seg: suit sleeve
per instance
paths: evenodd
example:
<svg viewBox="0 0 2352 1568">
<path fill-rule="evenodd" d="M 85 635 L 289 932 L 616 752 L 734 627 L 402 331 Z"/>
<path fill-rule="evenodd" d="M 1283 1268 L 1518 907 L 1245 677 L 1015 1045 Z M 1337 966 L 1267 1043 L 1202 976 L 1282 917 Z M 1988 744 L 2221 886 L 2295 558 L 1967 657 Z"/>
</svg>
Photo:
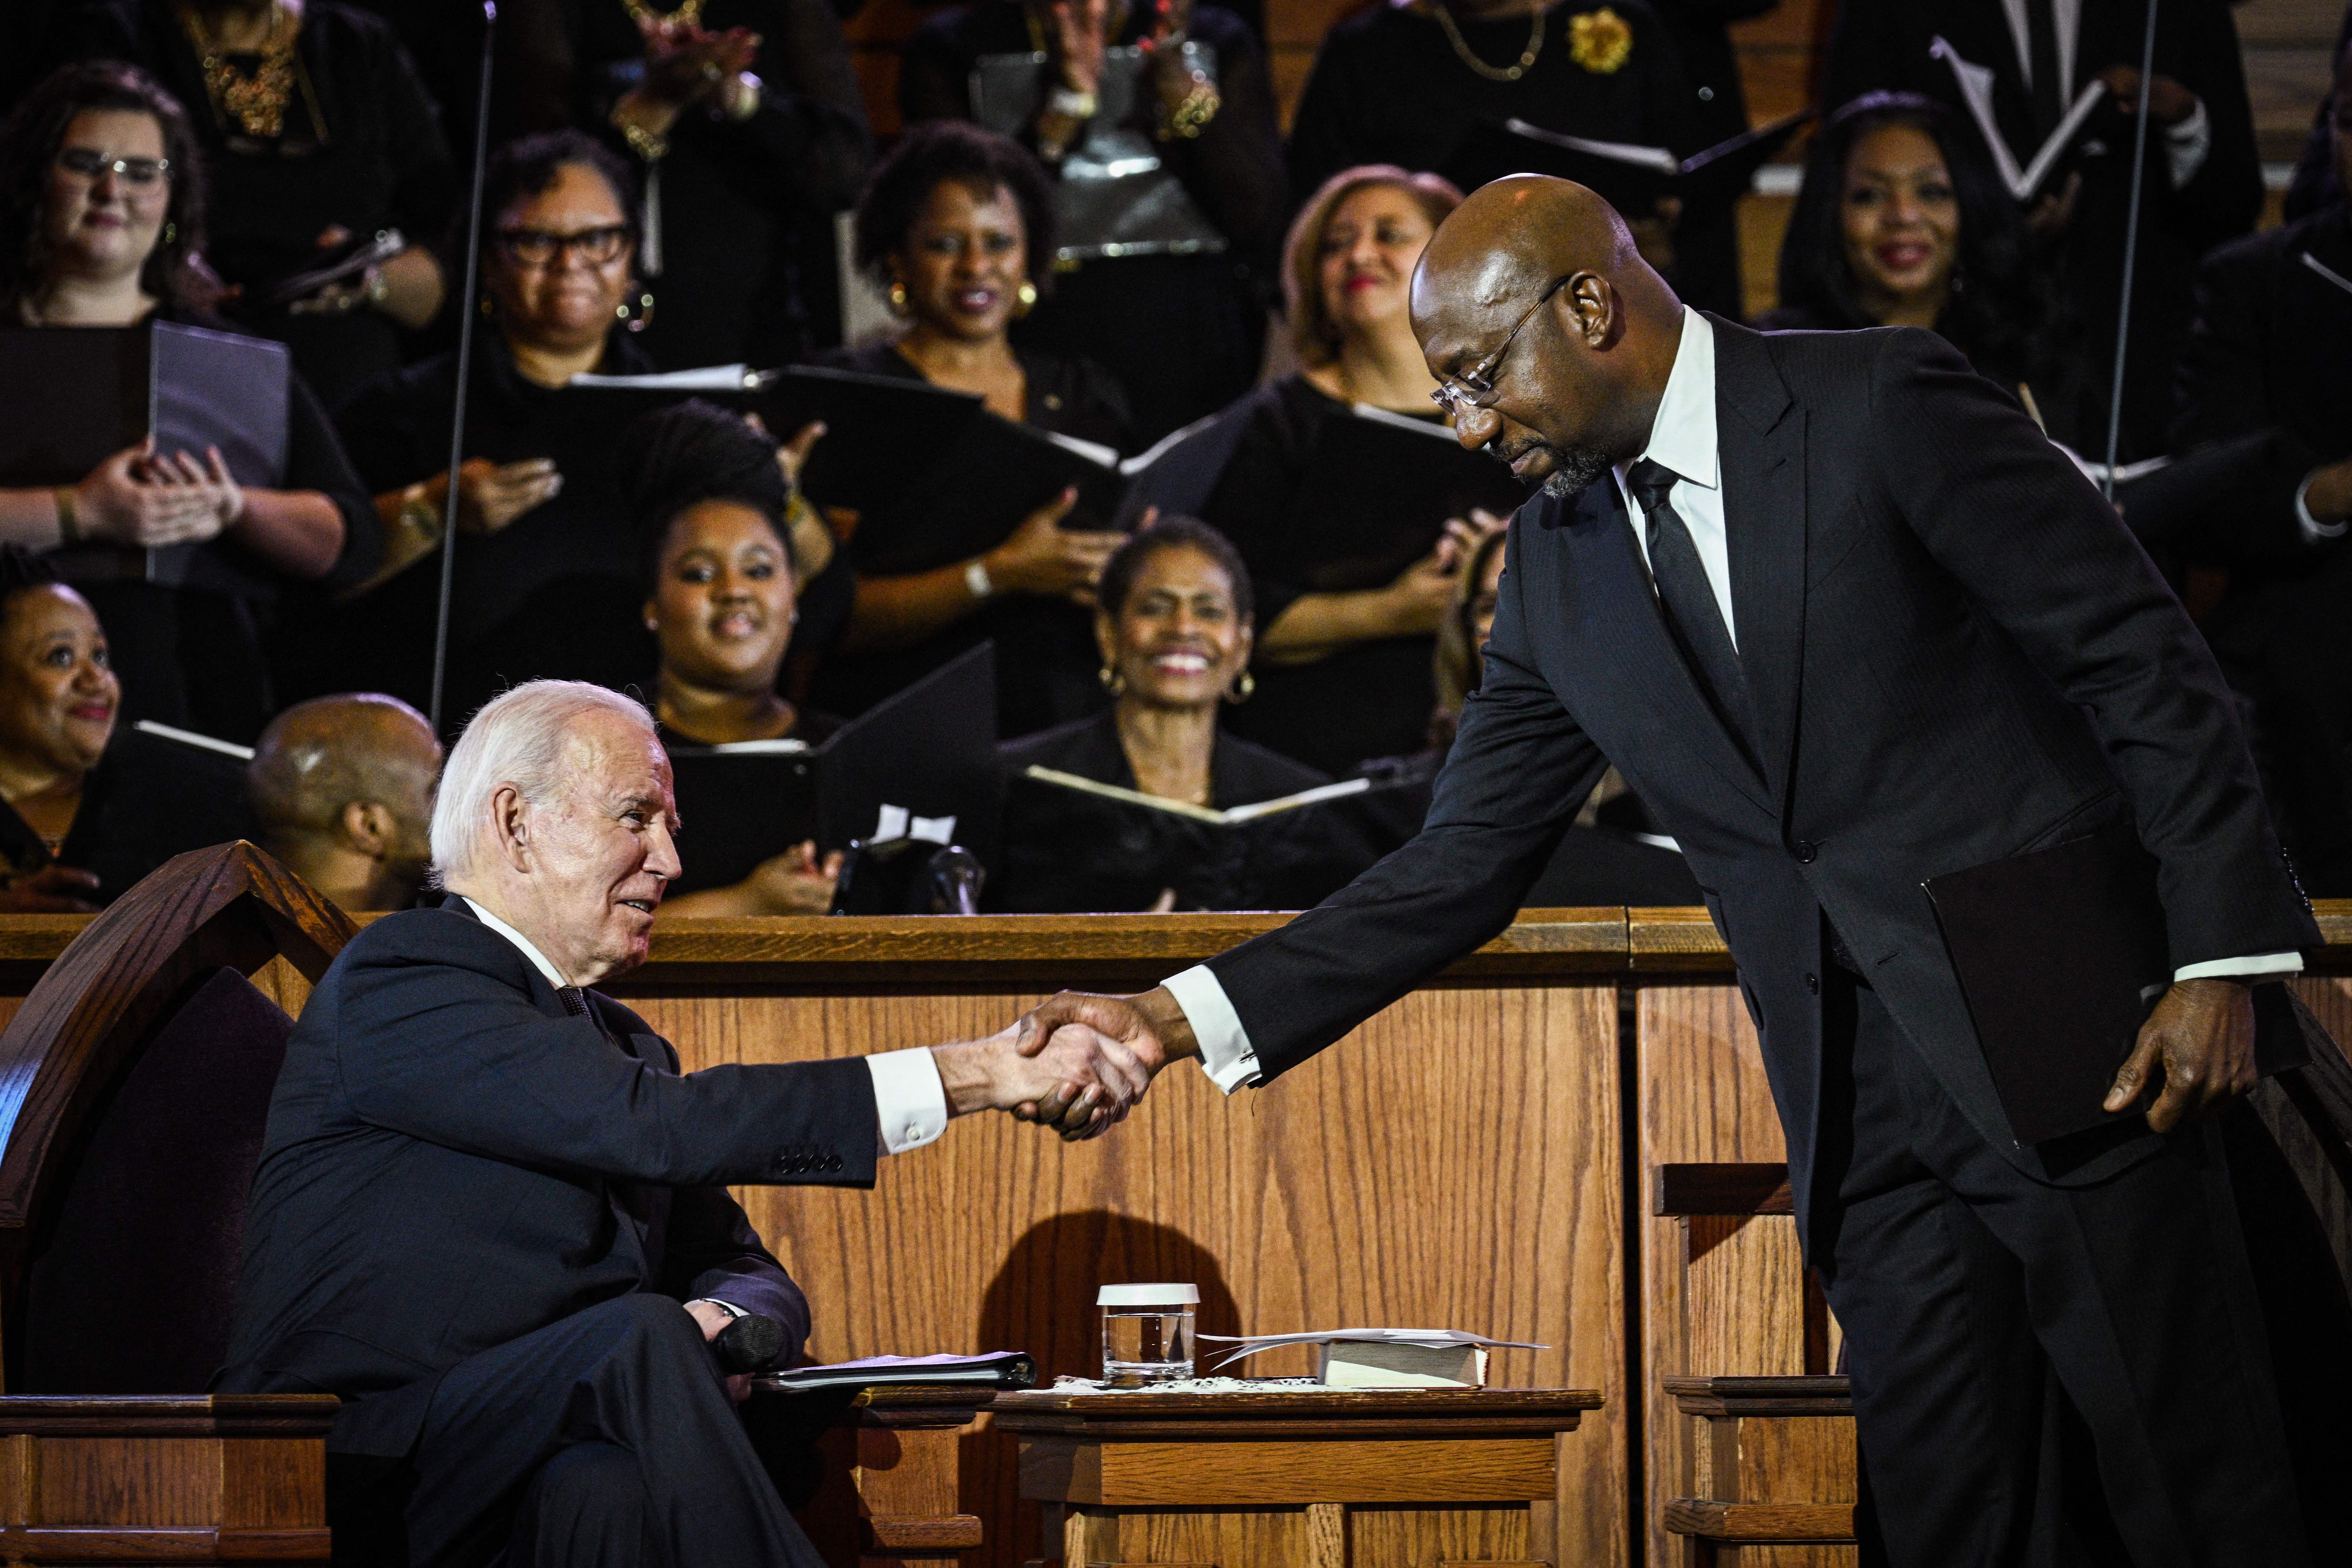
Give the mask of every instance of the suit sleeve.
<svg viewBox="0 0 2352 1568">
<path fill-rule="evenodd" d="M 1312 1055 L 1507 925 L 1605 768 L 1607 762 L 1536 669 L 1522 607 L 1528 520 L 1538 500 L 1512 522 L 1500 597 L 1480 689 L 1466 702 L 1455 744 L 1437 780 L 1431 811 L 1421 834 L 1315 910 L 1213 960 L 1207 965 L 1228 997 L 1254 1048 L 1264 1083 Z"/>
<path fill-rule="evenodd" d="M 723 1186 L 709 1185 L 676 1189 L 672 1198 L 662 1275 L 656 1289 L 683 1301 L 709 1298 L 773 1318 L 785 1331 L 785 1345 L 777 1364 L 789 1365 L 795 1362 L 808 1336 L 812 1317 L 803 1293 L 763 1244 L 743 1210 Z"/>
<path fill-rule="evenodd" d="M 418 962 L 386 944 L 371 944 L 341 977 L 337 993 L 338 1070 L 354 1114 L 372 1124 L 462 1152 L 503 1161 L 673 1186 L 754 1184 L 873 1186 L 879 1142 L 871 1074 L 860 1057 L 788 1064 L 719 1066 L 683 1077 L 659 1070 L 614 1046 L 586 1019 L 548 1017 L 487 966 L 470 967 L 462 951 L 447 962 Z"/>
<path fill-rule="evenodd" d="M 1871 376 L 1874 478 L 1930 553 L 2068 700 L 2087 711 L 2131 805 L 2142 841 L 2159 862 L 2159 887 L 2175 966 L 2317 946 L 2318 935 L 2275 840 L 2230 692 L 2201 637 L 2140 547 L 2088 481 L 2000 393 L 1937 337 L 1912 329 L 1886 334 Z"/>
</svg>

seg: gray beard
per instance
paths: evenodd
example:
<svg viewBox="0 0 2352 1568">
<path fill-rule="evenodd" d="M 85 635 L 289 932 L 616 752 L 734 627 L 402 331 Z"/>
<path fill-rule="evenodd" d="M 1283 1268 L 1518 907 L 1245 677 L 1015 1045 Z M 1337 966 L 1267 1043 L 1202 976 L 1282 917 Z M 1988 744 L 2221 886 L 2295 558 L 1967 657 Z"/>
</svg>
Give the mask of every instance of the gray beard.
<svg viewBox="0 0 2352 1568">
<path fill-rule="evenodd" d="M 1545 496 L 1560 500 L 1570 500 L 1610 470 L 1612 465 L 1606 454 L 1591 449 L 1558 447 L 1547 444 L 1544 449 L 1552 455 L 1554 468 L 1539 487 Z"/>
</svg>

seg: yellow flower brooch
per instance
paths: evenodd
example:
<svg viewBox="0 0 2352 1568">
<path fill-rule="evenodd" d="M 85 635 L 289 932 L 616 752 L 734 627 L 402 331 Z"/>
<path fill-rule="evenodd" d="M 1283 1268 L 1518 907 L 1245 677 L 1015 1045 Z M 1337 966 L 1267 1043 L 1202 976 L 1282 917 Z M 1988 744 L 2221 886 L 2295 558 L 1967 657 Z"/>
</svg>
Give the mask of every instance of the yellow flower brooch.
<svg viewBox="0 0 2352 1568">
<path fill-rule="evenodd" d="M 1628 59 L 1633 43 L 1630 25 L 1612 8 L 1604 6 L 1597 10 L 1573 16 L 1568 23 L 1571 56 L 1578 66 L 1593 74 L 1614 74 Z"/>
</svg>

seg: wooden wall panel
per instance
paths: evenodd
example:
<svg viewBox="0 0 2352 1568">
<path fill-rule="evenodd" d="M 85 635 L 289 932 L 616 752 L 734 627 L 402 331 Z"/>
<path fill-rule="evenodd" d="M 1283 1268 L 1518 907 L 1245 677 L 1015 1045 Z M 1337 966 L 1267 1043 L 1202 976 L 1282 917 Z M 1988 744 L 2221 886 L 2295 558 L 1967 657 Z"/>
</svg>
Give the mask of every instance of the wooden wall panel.
<svg viewBox="0 0 2352 1568">
<path fill-rule="evenodd" d="M 1692 1325 L 1682 1221 L 1647 1214 L 1650 1172 L 1665 1163 L 1768 1163 L 1786 1160 L 1785 1143 L 1764 1074 L 1754 1028 L 1735 984 L 1717 984 L 1643 987 L 1636 997 L 1639 1186 L 1645 1206 L 1638 1226 L 1645 1500 L 1640 1522 L 1653 1564 L 1680 1563 L 1687 1547 L 1662 1529 L 1663 1505 L 1671 1499 L 1696 1495 L 1694 1424 L 1663 1397 L 1660 1380 L 1666 1375 L 1794 1374 L 1804 1371 L 1801 1315 L 1786 1309 L 1771 1315 L 1769 1334 L 1718 1323 Z M 1787 1280 L 1793 1226 L 1788 1217 L 1765 1215 L 1743 1221 L 1697 1221 L 1704 1245 L 1702 1301 L 1754 1303 L 1768 1293 L 1770 1279 Z M 1736 1364 L 1699 1364 L 1694 1354 L 1728 1356 Z"/>
<path fill-rule="evenodd" d="M 1560 1561 L 1607 1566 L 1628 1561 L 1615 988 L 1588 984 L 1545 988 L 1438 988 L 1408 996 L 1337 1047 L 1264 1089 L 1223 1099 L 1194 1068 L 1171 1070 L 1130 1121 L 1102 1140 L 1072 1147 L 1002 1117 L 971 1118 L 931 1147 L 886 1161 L 874 1194 L 809 1188 L 748 1188 L 745 1206 L 812 1297 L 817 1357 L 1017 1348 L 1035 1352 L 1045 1375 L 1098 1371 L 1097 1284 L 1167 1278 L 1200 1285 L 1203 1332 L 1272 1332 L 1360 1323 L 1463 1327 L 1552 1348 L 1498 1353 L 1497 1384 L 1602 1388 L 1610 1404 L 1563 1443 Z M 1003 1026 L 1034 996 L 633 997 L 693 1069 L 724 1061 L 788 1060 L 969 1037 Z M 967 1441 L 965 1509 L 991 1521 L 984 1563 L 1010 1565 L 1031 1552 L 1037 1510 L 1014 1502 L 1011 1442 L 977 1433 Z M 1303 1351 L 1256 1358 L 1265 1375 L 1307 1372 Z"/>
</svg>

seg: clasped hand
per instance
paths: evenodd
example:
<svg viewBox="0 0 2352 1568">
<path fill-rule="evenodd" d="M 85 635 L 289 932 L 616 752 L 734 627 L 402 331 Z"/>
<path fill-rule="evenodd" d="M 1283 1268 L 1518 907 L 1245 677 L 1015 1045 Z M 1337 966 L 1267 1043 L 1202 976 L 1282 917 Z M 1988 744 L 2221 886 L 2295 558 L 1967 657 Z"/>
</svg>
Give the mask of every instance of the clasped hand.
<svg viewBox="0 0 2352 1568">
<path fill-rule="evenodd" d="M 991 1037 L 937 1047 L 934 1054 L 952 1116 L 990 1109 L 1011 1110 L 1018 1119 L 1052 1124 L 1067 1142 L 1095 1137 L 1123 1118 L 1142 1096 L 1161 1062 L 1156 1045 L 1148 1038 L 1123 1037 L 1118 1028 L 1099 1029 L 1078 1016 L 1049 1017 L 1042 1007 Z"/>
</svg>

